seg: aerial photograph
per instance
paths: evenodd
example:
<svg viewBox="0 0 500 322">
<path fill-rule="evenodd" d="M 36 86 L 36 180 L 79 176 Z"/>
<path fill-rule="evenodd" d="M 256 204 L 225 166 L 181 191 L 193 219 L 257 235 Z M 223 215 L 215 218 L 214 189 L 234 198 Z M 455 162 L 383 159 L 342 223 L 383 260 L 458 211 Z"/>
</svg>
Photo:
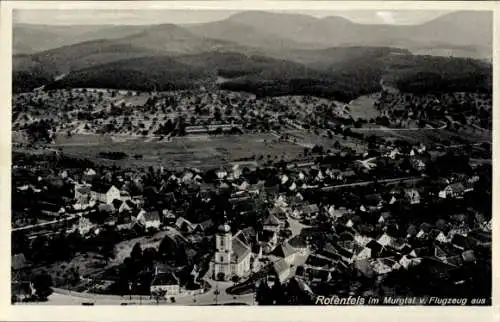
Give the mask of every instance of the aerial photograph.
<svg viewBox="0 0 500 322">
<path fill-rule="evenodd" d="M 12 26 L 11 305 L 163 305 L 192 306 L 239 305 L 492 306 L 492 70 L 493 16 L 492 11 L 370 10 L 330 11 L 297 10 L 279 11 L 164 9 L 132 10 L 14 9 Z"/>
</svg>

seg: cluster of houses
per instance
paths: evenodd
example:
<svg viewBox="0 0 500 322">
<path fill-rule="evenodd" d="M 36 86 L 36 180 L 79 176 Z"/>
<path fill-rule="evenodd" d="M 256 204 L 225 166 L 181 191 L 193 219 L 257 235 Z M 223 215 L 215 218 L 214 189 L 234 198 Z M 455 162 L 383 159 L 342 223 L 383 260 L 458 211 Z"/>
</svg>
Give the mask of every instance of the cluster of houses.
<svg viewBox="0 0 500 322">
<path fill-rule="evenodd" d="M 465 218 L 456 218 L 457 223 L 449 229 L 426 223 L 408 226 L 406 237 L 392 234 L 391 229 L 398 221 L 383 207 L 401 202 L 414 207 L 422 202 L 422 190 L 416 187 L 392 189 L 388 195 L 373 194 L 364 197 L 356 209 L 324 204 L 309 203 L 303 196 L 304 191 L 319 188 L 328 180 L 343 181 L 356 174 L 350 168 L 343 171 L 313 166 L 308 169 L 294 169 L 276 172 L 271 185 L 260 182 L 251 184 L 249 169 L 236 165 L 215 171 L 215 189 L 231 189 L 230 202 L 236 205 L 258 199 L 271 201 L 261 222 L 261 229 L 248 227 L 233 233 L 228 222 L 216 229 L 214 255 L 210 265 L 208 277 L 218 280 L 243 279 L 268 267 L 282 283 L 297 275 L 307 283 L 318 280 L 327 281 L 333 272 L 354 267 L 366 276 L 384 276 L 397 269 L 407 269 L 416 265 L 440 265 L 451 269 L 478 258 L 474 248 L 478 245 L 489 247 L 491 240 L 491 223 L 477 216 L 477 227 L 468 227 Z M 97 234 L 100 226 L 92 222 L 87 214 L 96 213 L 103 214 L 105 224 L 113 226 L 118 230 L 129 230 L 136 226 L 149 230 L 157 230 L 166 224 L 172 226 L 188 238 L 214 230 L 214 219 L 194 223 L 182 216 L 177 209 L 147 209 L 143 196 L 131 196 L 125 185 L 118 187 L 109 180 L 101 181 L 93 180 L 97 175 L 93 169 L 86 169 L 80 181 L 73 181 L 73 198 L 66 205 L 46 203 L 41 209 L 45 214 L 57 219 L 73 214 L 81 215 L 73 229 L 84 235 L 92 231 Z M 310 238 L 301 234 L 293 236 L 287 226 L 288 218 L 310 226 L 329 225 L 334 238 L 320 248 L 311 246 L 312 242 Z M 464 194 L 473 190 L 479 176 L 457 177 L 444 181 L 433 197 L 441 199 L 463 198 Z M 168 296 L 182 293 L 177 278 L 174 273 L 157 271 L 150 290 Z M 182 173 L 173 174 L 168 178 L 181 186 L 206 186 L 203 173 L 194 169 L 187 169 Z M 366 233 L 366 224 L 362 217 L 377 215 L 374 222 L 379 233 L 376 237 L 371 233 Z M 198 190 L 196 197 L 206 201 L 211 198 L 210 189 Z M 16 188 L 21 192 L 29 189 L 39 194 L 44 188 L 27 185 Z M 252 206 L 239 209 L 240 214 L 257 209 Z M 63 171 L 59 176 L 68 181 L 68 175 Z"/>
</svg>

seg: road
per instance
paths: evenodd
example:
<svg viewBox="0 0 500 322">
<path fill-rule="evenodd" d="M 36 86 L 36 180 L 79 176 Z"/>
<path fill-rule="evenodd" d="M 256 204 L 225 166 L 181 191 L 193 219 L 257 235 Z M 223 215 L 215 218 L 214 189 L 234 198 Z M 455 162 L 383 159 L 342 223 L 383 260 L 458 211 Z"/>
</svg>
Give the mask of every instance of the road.
<svg viewBox="0 0 500 322">
<path fill-rule="evenodd" d="M 366 181 L 353 183 L 330 186 L 322 187 L 321 190 L 326 191 L 335 189 L 340 188 L 349 187 L 362 186 L 372 184 L 374 183 L 373 179 L 372 181 Z M 402 178 L 386 179 L 376 181 L 379 183 L 394 183 L 402 181 L 409 181 L 414 180 L 416 181 L 421 179 L 421 177 L 404 177 Z"/>
<path fill-rule="evenodd" d="M 45 222 L 33 225 L 29 225 L 15 228 L 12 229 L 12 232 L 27 230 L 39 228 L 46 226 L 48 226 L 62 222 L 72 220 L 80 216 L 79 214 L 73 214 L 75 215 L 70 215 L 66 217 L 60 219 L 47 222 Z"/>
<path fill-rule="evenodd" d="M 21 303 L 27 305 L 82 305 L 82 303 L 93 303 L 93 305 L 181 305 L 185 306 L 190 305 L 221 305 L 233 303 L 243 303 L 249 305 L 254 305 L 254 294 L 240 295 L 233 296 L 226 293 L 225 290 L 234 284 L 230 282 L 214 282 L 212 289 L 206 293 L 197 295 L 182 295 L 174 296 L 176 303 L 172 303 L 169 296 L 167 300 L 157 302 L 154 298 L 147 296 L 140 297 L 134 294 L 131 298 L 127 296 L 107 295 L 72 292 L 65 290 L 55 288 L 53 294 L 49 296 L 48 301 L 44 302 L 26 303 Z M 216 296 L 214 292 L 218 289 L 220 293 Z"/>
</svg>

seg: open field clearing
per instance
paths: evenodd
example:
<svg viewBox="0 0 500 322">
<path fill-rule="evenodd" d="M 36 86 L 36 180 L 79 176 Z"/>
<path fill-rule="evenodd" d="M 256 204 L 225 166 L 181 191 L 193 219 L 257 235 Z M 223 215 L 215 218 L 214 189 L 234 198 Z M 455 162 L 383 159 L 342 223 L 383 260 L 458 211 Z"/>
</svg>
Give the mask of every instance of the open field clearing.
<svg viewBox="0 0 500 322">
<path fill-rule="evenodd" d="M 246 134 L 238 136 L 198 136 L 176 137 L 169 141 L 161 141 L 157 138 L 147 138 L 136 136 L 121 137 L 114 139 L 110 136 L 88 135 L 74 135 L 70 137 L 62 136 L 56 138 L 53 148 L 61 148 L 63 153 L 71 156 L 88 158 L 96 162 L 110 162 L 119 165 L 151 166 L 160 164 L 175 167 L 190 167 L 211 168 L 234 161 L 254 156 L 258 157 L 262 155 L 264 160 L 275 157 L 289 159 L 295 158 L 298 154 L 303 153 L 303 147 L 292 143 L 284 142 L 278 142 L 275 136 L 268 134 Z M 99 153 L 108 153 L 110 152 L 123 152 L 128 156 L 121 160 L 109 160 L 101 157 Z"/>
<path fill-rule="evenodd" d="M 491 141 L 491 136 L 486 132 L 482 131 L 473 132 L 469 131 L 456 133 L 443 129 L 393 129 L 382 127 L 378 128 L 353 129 L 353 131 L 361 133 L 367 136 L 372 135 L 388 139 L 401 140 L 406 140 L 410 142 L 428 144 L 434 143 L 437 144 L 454 145 L 470 143 L 478 143 Z"/>
<path fill-rule="evenodd" d="M 359 118 L 368 120 L 380 116 L 379 112 L 374 105 L 379 95 L 380 94 L 373 94 L 371 95 L 365 95 L 358 98 L 350 102 L 347 106 L 348 107 L 350 116 L 357 120 Z"/>
<path fill-rule="evenodd" d="M 283 132 L 290 135 L 297 139 L 297 143 L 301 142 L 307 145 L 321 145 L 325 150 L 338 151 L 334 146 L 336 140 L 341 146 L 348 147 L 359 152 L 366 150 L 367 144 L 357 139 L 351 137 L 347 137 L 344 139 L 343 135 L 334 135 L 331 139 L 324 135 L 317 135 L 313 133 L 304 131 L 296 130 L 287 130 Z"/>
</svg>

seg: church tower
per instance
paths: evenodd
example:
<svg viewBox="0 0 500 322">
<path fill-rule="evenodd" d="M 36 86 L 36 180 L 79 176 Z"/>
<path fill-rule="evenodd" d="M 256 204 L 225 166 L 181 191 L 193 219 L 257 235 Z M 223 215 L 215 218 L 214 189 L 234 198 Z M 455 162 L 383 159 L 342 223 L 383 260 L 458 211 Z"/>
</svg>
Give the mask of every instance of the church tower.
<svg viewBox="0 0 500 322">
<path fill-rule="evenodd" d="M 215 255 L 214 278 L 219 279 L 228 280 L 231 276 L 231 265 L 232 243 L 232 238 L 231 227 L 227 223 L 225 215 L 224 218 L 224 223 L 219 226 L 216 236 L 216 250 Z"/>
</svg>

